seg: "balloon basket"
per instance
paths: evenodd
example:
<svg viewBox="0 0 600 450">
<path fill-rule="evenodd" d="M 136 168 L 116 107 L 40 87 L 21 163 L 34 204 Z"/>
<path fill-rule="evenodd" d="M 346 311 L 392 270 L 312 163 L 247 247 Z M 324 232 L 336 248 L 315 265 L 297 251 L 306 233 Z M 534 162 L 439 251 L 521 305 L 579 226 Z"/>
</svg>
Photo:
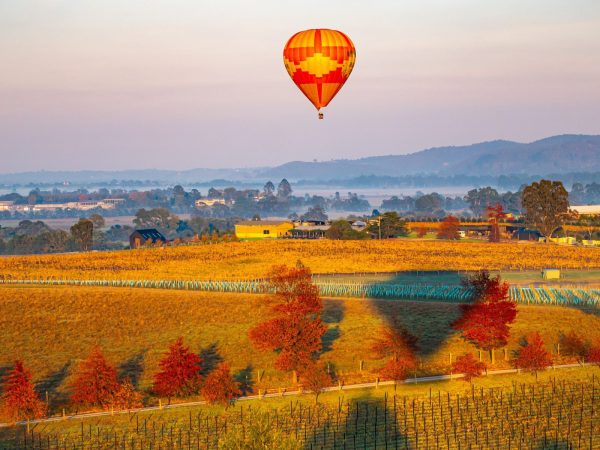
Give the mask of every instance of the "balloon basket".
<svg viewBox="0 0 600 450">
<path fill-rule="evenodd" d="M 320 112 L 318 114 L 318 119 L 320 120 L 324 119 L 324 113 Z"/>
</svg>

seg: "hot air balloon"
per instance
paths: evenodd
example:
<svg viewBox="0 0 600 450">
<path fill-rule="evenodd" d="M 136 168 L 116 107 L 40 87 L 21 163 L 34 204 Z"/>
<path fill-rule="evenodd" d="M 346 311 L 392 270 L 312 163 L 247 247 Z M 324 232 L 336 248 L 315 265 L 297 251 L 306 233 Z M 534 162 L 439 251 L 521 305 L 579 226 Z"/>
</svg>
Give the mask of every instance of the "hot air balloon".
<svg viewBox="0 0 600 450">
<path fill-rule="evenodd" d="M 288 40 L 283 53 L 285 66 L 292 80 L 317 109 L 319 113 L 319 119 L 324 118 L 320 108 L 325 108 L 335 96 L 347 80 L 354 66 L 356 55 L 355 48 L 351 40 L 343 32 L 327 29 L 311 29 L 296 33 Z"/>
</svg>

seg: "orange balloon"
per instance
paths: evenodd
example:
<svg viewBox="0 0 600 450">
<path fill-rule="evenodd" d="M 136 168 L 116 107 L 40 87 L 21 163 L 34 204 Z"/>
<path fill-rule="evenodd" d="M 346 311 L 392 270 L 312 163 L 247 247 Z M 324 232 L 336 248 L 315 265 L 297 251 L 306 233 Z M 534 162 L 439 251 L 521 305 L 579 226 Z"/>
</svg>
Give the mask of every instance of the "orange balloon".
<svg viewBox="0 0 600 450">
<path fill-rule="evenodd" d="M 283 53 L 285 66 L 292 80 L 318 110 L 328 105 L 347 80 L 354 66 L 356 55 L 355 47 L 350 39 L 343 33 L 339 31 L 326 29 L 311 29 L 296 33 L 288 40 Z"/>
</svg>

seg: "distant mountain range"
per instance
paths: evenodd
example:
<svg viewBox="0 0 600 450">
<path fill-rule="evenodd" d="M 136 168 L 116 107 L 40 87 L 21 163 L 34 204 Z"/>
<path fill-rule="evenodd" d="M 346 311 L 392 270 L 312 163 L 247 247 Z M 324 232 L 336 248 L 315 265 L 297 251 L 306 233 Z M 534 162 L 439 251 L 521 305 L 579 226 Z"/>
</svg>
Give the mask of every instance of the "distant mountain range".
<svg viewBox="0 0 600 450">
<path fill-rule="evenodd" d="M 528 143 L 522 143 L 500 140 L 464 146 L 438 147 L 409 154 L 370 157 L 353 160 L 335 160 L 323 162 L 310 162 L 294 161 L 276 167 L 244 169 L 193 169 L 182 171 L 162 170 L 88 171 L 47 171 L 7 174 L 0 174 L 0 184 L 55 183 L 65 181 L 76 183 L 108 182 L 112 180 L 149 180 L 172 184 L 179 183 L 207 183 L 217 179 L 249 183 L 286 178 L 290 181 L 307 180 L 318 181 L 345 180 L 365 176 L 388 177 L 399 177 L 411 175 L 435 175 L 445 177 L 464 175 L 497 177 L 502 175 L 535 174 L 539 175 L 600 172 L 600 135 L 560 135 Z"/>
</svg>

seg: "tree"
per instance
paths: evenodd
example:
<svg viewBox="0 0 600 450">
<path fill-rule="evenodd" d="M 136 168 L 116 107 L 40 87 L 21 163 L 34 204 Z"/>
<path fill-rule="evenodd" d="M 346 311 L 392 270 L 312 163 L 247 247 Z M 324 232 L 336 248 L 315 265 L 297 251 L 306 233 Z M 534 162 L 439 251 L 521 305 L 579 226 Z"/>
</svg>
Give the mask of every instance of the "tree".
<svg viewBox="0 0 600 450">
<path fill-rule="evenodd" d="M 515 361 L 515 367 L 535 373 L 536 379 L 539 371 L 543 370 L 552 365 L 552 358 L 550 353 L 545 349 L 545 345 L 543 339 L 539 333 L 535 332 L 526 337 L 526 341 L 519 351 L 517 359 Z"/>
<path fill-rule="evenodd" d="M 206 400 L 210 404 L 220 403 L 226 406 L 230 404 L 232 400 L 240 396 L 241 392 L 238 382 L 231 375 L 230 367 L 227 363 L 222 362 L 210 373 L 207 376 L 201 391 L 202 395 Z"/>
<path fill-rule="evenodd" d="M 561 181 L 557 181 L 542 180 L 534 183 L 524 188 L 522 201 L 525 211 L 526 221 L 528 225 L 537 229 L 547 238 L 551 237 L 552 233 L 563 224 L 565 217 L 569 210 L 568 194 Z"/>
<path fill-rule="evenodd" d="M 491 361 L 494 362 L 494 349 L 506 346 L 510 333 L 509 325 L 513 323 L 517 315 L 516 303 L 509 299 L 509 284 L 501 281 L 500 276 L 490 278 L 488 271 L 483 271 L 465 281 L 465 285 L 472 288 L 474 303 L 461 305 L 462 316 L 452 324 L 453 328 L 461 332 L 464 339 L 472 343 L 479 349 L 490 351 Z"/>
<path fill-rule="evenodd" d="M 440 225 L 437 235 L 438 240 L 439 239 L 456 240 L 460 239 L 459 229 L 460 223 L 458 219 L 451 215 L 445 218 Z"/>
<path fill-rule="evenodd" d="M 588 358 L 588 362 L 600 366 L 600 340 L 597 340 L 590 346 L 587 357 Z"/>
<path fill-rule="evenodd" d="M 277 188 L 277 197 L 281 199 L 288 199 L 292 193 L 292 189 L 290 183 L 289 183 L 286 178 L 282 179 Z"/>
<path fill-rule="evenodd" d="M 88 219 L 92 222 L 95 229 L 100 229 L 104 227 L 105 227 L 106 223 L 104 218 L 99 214 L 95 213 L 90 215 Z"/>
<path fill-rule="evenodd" d="M 321 392 L 332 383 L 332 378 L 323 365 L 315 362 L 311 362 L 301 370 L 300 377 L 305 388 L 315 395 L 315 403 L 318 403 L 318 398 Z"/>
<path fill-rule="evenodd" d="M 266 197 L 270 197 L 273 196 L 275 189 L 275 188 L 274 184 L 270 181 L 268 181 L 264 186 L 263 190 L 264 194 Z"/>
<path fill-rule="evenodd" d="M 452 366 L 452 373 L 460 373 L 464 374 L 463 381 L 471 382 L 473 378 L 480 377 L 486 369 L 485 363 L 478 361 L 474 357 L 470 352 L 466 354 L 458 357 Z"/>
<path fill-rule="evenodd" d="M 499 222 L 501 219 L 506 217 L 502 206 L 499 202 L 496 206 L 489 206 L 486 208 L 485 215 L 487 219 L 490 224 L 489 242 L 500 242 L 500 231 Z"/>
<path fill-rule="evenodd" d="M 15 420 L 40 418 L 46 415 L 47 406 L 39 397 L 35 391 L 30 370 L 25 367 L 22 361 L 16 360 L 13 368 L 8 373 L 3 384 L 3 398 L 9 414 Z"/>
<path fill-rule="evenodd" d="M 115 409 L 122 410 L 129 410 L 139 408 L 143 406 L 141 393 L 137 392 L 130 379 L 125 379 L 119 386 L 114 395 L 112 405 Z"/>
<path fill-rule="evenodd" d="M 91 250 L 93 242 L 93 224 L 90 220 L 84 219 L 80 219 L 79 222 L 72 226 L 70 229 L 73 240 L 81 251 L 87 251 Z"/>
<path fill-rule="evenodd" d="M 367 228 L 367 232 L 379 238 L 385 239 L 408 235 L 408 230 L 406 226 L 406 221 L 402 220 L 398 213 L 394 211 L 386 212 L 377 216 L 377 220 L 372 221 Z"/>
<path fill-rule="evenodd" d="M 179 337 L 177 340 L 170 344 L 169 349 L 163 356 L 159 363 L 160 371 L 154 375 L 152 391 L 158 395 L 167 397 L 169 402 L 173 396 L 187 396 L 197 394 L 199 390 L 201 378 L 200 372 L 201 366 L 201 358 L 190 350 L 183 342 L 183 338 Z"/>
<path fill-rule="evenodd" d="M 178 224 L 180 220 L 178 216 L 173 214 L 167 208 L 156 208 L 147 210 L 143 208 L 136 212 L 133 222 L 138 228 L 156 228 L 164 233 L 173 235 L 176 231 Z"/>
<path fill-rule="evenodd" d="M 419 227 L 417 230 L 417 237 L 419 238 L 423 238 L 426 236 L 427 232 L 427 228 L 423 227 Z"/>
<path fill-rule="evenodd" d="M 258 325 L 249 331 L 249 336 L 254 346 L 260 350 L 279 352 L 274 365 L 281 370 L 299 370 L 307 365 L 322 348 L 322 337 L 326 331 L 326 327 L 321 321 L 320 316 L 323 307 L 317 286 L 313 285 L 310 270 L 305 267 L 274 266 L 269 275 L 270 285 L 274 292 L 273 297 L 274 305 L 272 309 L 276 317 Z"/>
<path fill-rule="evenodd" d="M 99 406 L 106 409 L 113 405 L 115 395 L 119 389 L 119 384 L 117 380 L 116 368 L 107 361 L 100 347 L 95 347 L 90 354 L 87 359 L 80 363 L 77 369 L 72 386 L 72 391 L 71 400 L 75 403 L 93 407 Z"/>
<path fill-rule="evenodd" d="M 589 351 L 589 345 L 580 334 L 573 330 L 572 330 L 566 334 L 561 333 L 559 339 L 561 354 L 577 357 L 578 361 L 582 361 L 586 358 Z"/>
<path fill-rule="evenodd" d="M 347 220 L 341 219 L 332 222 L 329 227 L 325 233 L 325 235 L 328 239 L 337 240 L 356 240 L 365 239 L 369 238 L 369 235 L 361 231 L 356 230 L 352 228 L 351 224 Z"/>
<path fill-rule="evenodd" d="M 498 192 L 494 189 L 488 186 L 488 187 L 470 190 L 464 198 L 464 199 L 469 205 L 475 216 L 480 217 L 488 206 L 498 203 L 500 199 Z"/>
<path fill-rule="evenodd" d="M 304 221 L 308 220 L 323 221 L 327 221 L 328 217 L 322 205 L 318 204 L 309 208 L 306 213 L 301 216 L 300 220 Z"/>
<path fill-rule="evenodd" d="M 434 193 L 422 195 L 417 198 L 414 203 L 414 207 L 416 211 L 421 212 L 425 212 L 430 213 L 441 210 L 444 205 L 444 198 L 439 194 L 434 192 Z"/>
<path fill-rule="evenodd" d="M 416 368 L 416 363 L 415 354 L 417 347 L 417 338 L 411 334 L 397 322 L 390 326 L 383 326 L 372 343 L 370 349 L 376 359 L 389 358 L 386 363 L 380 371 L 380 375 L 385 378 L 393 380 L 401 380 L 406 378 L 407 371 Z"/>
</svg>

